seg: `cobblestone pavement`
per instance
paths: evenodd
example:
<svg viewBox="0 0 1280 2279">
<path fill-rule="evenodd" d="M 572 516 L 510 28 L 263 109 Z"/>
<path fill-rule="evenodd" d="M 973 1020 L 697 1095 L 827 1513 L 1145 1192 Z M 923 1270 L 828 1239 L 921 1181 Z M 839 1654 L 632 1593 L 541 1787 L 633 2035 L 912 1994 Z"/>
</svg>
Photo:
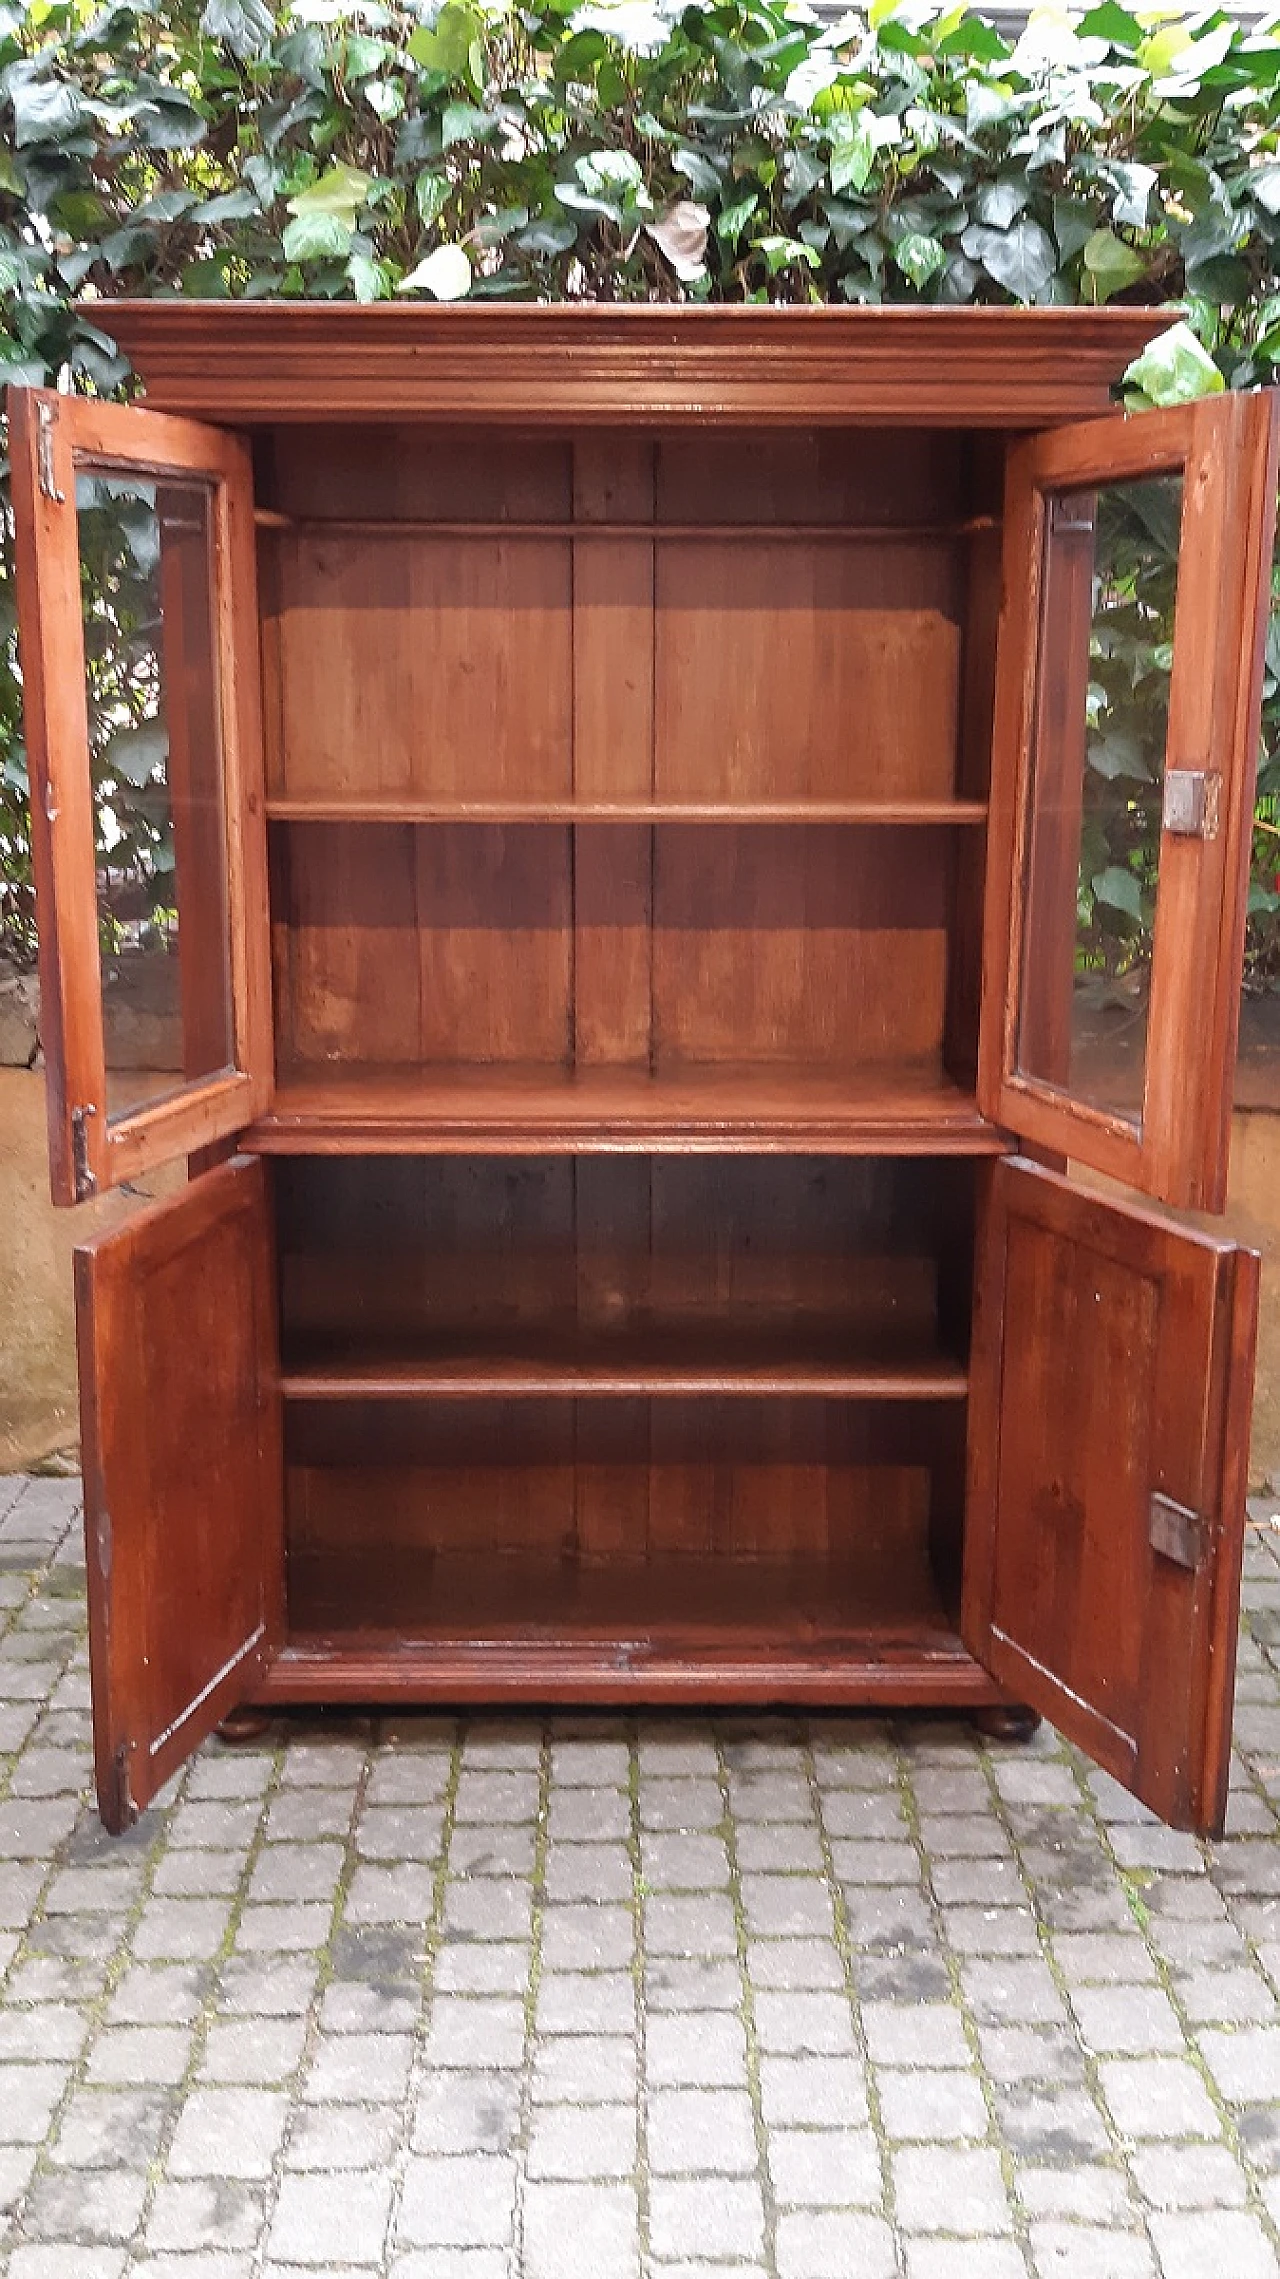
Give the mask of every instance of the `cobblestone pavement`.
<svg viewBox="0 0 1280 2279">
<path fill-rule="evenodd" d="M 351 1720 L 285 1723 L 245 1750 L 208 1745 L 126 1839 L 105 1837 L 90 1805 L 87 1666 L 76 1482 L 12 1479 L 0 1481 L 0 2202 L 8 2279 L 302 2279 L 766 2279 L 1247 2279 L 1280 2272 L 1280 1527 L 1280 1506 L 1253 1507 L 1230 1832 L 1216 1847 L 1165 1831 L 1046 1731 L 1024 1748 L 984 1747 L 963 1723 L 843 1719 Z"/>
</svg>

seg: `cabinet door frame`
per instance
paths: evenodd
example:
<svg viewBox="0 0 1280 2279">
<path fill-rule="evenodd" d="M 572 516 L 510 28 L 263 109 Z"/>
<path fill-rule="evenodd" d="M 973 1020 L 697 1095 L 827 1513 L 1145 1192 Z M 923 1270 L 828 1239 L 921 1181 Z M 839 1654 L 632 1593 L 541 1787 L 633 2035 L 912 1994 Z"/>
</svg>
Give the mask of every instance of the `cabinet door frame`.
<svg viewBox="0 0 1280 2279">
<path fill-rule="evenodd" d="M 51 1181 L 55 1203 L 72 1203 L 238 1132 L 266 1109 L 273 1068 L 260 666 L 251 458 L 245 440 L 186 419 L 42 390 L 14 389 L 9 399 L 19 618 L 39 940 L 42 1042 L 46 1061 Z M 163 1098 L 112 1121 L 108 1115 L 92 794 L 76 503 L 76 469 L 84 463 L 143 474 L 205 479 L 211 490 L 215 642 L 226 839 L 226 905 L 235 1066 L 222 1074 L 188 1081 Z"/>
<path fill-rule="evenodd" d="M 110 1831 L 124 1829 L 225 1714 L 253 1695 L 282 1642 L 285 1616 L 284 1480 L 275 1262 L 269 1167 L 259 1158 L 238 1157 L 74 1251 L 95 1766 L 100 1813 Z"/>
<path fill-rule="evenodd" d="M 984 1115 L 1035 1146 L 1074 1159 L 1174 1205 L 1219 1210 L 1224 1204 L 1276 489 L 1277 393 L 1224 395 L 1131 418 L 1119 414 L 1023 439 L 1009 451 L 994 735 L 978 1098 Z M 1173 667 L 1166 748 L 1170 764 L 1217 776 L 1218 822 L 1206 837 L 1162 829 L 1141 1122 L 1088 1104 L 1017 1067 L 1024 927 L 1039 709 L 1038 678 L 1049 500 L 1055 492 L 1179 472 L 1184 479 Z"/>
<path fill-rule="evenodd" d="M 1226 1807 L 1259 1283 L 1257 1253 L 1013 1156 L 994 1165 L 980 1225 L 970 1397 L 970 1458 L 961 1619 L 963 1642 L 1008 1692 L 1039 1710 L 1118 1781 L 1175 1826 L 1220 1833 Z M 1094 1351 L 1067 1350 L 1073 1333 L 1094 1343 Z M 1105 1349 L 1136 1322 L 1119 1355 Z"/>
</svg>

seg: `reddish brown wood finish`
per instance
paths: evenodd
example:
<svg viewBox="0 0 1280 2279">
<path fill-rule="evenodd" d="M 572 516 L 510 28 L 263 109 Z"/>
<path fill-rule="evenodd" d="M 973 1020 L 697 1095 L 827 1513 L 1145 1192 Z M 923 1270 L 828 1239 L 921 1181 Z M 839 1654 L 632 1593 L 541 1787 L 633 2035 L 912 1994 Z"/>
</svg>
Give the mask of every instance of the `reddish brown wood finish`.
<svg viewBox="0 0 1280 2279">
<path fill-rule="evenodd" d="M 573 306 L 449 308 L 151 301 L 114 303 L 101 319 L 136 364 L 157 407 L 236 422 L 417 419 L 475 425 L 755 422 L 785 427 L 874 421 L 889 425 L 1025 428 L 1101 412 L 1126 365 L 1170 319 L 1159 309 L 1043 310 Z"/>
<path fill-rule="evenodd" d="M 1227 396 L 1125 422 L 1117 417 L 1029 441 L 1012 451 L 1006 512 L 1005 617 L 1001 631 L 990 835 L 979 1100 L 985 1113 L 1039 1147 L 1062 1152 L 1174 1204 L 1221 1209 L 1224 1198 L 1250 826 L 1256 765 L 1261 670 L 1276 492 L 1276 396 Z M 1042 685 L 1040 632 L 1053 540 L 1045 537 L 1048 502 L 1055 492 L 1166 472 L 1183 473 L 1183 512 L 1167 748 L 1169 767 L 1203 769 L 1220 780 L 1220 822 L 1208 837 L 1162 835 L 1147 1033 L 1145 1085 L 1140 1122 L 1095 1108 L 1026 1074 L 1019 1041 L 1027 1012 L 1036 1036 L 1045 1034 L 1044 1004 L 1064 1019 L 1066 981 L 1045 970 L 1065 959 L 1074 892 L 1070 804 L 1051 815 L 1035 811 L 1035 755 L 1041 753 L 1040 787 L 1050 807 L 1072 762 L 1066 715 L 1081 689 Z M 1023 977 L 1026 880 L 1033 833 L 1039 829 L 1060 838 L 1063 925 L 1033 948 L 1029 985 Z"/>
<path fill-rule="evenodd" d="M 234 1133 L 267 1105 L 272 1060 L 264 824 L 250 462 L 240 439 L 159 415 L 41 391 L 11 390 L 10 394 L 26 733 L 32 784 L 32 831 L 40 928 L 42 1032 L 47 1059 L 53 1199 L 68 1203 Z M 200 690 L 217 701 L 226 819 L 201 819 L 185 792 L 196 729 L 179 701 L 175 708 L 175 840 L 193 872 L 190 931 L 194 937 L 184 1010 L 191 1018 L 187 1049 L 207 1040 L 213 996 L 210 936 L 216 903 L 225 901 L 236 1066 L 221 1076 L 206 1076 L 153 1105 L 109 1122 L 98 937 L 94 834 L 75 501 L 76 470 L 81 464 L 205 479 L 212 489 L 216 661 L 204 655 L 179 610 L 176 659 L 192 666 Z M 225 895 L 204 896 L 198 880 L 215 836 L 224 845 Z M 173 563 L 166 570 L 167 595 L 183 598 Z M 84 1137 L 77 1161 L 76 1122 Z"/>
<path fill-rule="evenodd" d="M 1056 485 L 1164 463 L 1190 466 L 1190 629 L 1179 616 L 1181 726 L 1236 770 L 1225 834 L 1160 916 L 1162 1068 L 1196 1048 L 1193 1145 L 1156 1081 L 1144 1163 L 1151 1182 L 1211 1192 L 1228 1063 L 1270 470 L 1269 411 L 1248 406 L 1037 436 L 1005 465 L 1008 435 L 1103 411 L 1124 364 L 1165 320 L 1153 311 L 205 308 L 152 303 L 111 311 L 158 404 L 254 427 L 255 502 L 238 444 L 224 449 L 238 748 L 255 745 L 259 606 L 275 1016 L 267 1018 L 258 796 L 245 776 L 238 938 L 253 1069 L 276 1063 L 244 1140 L 276 1164 L 229 1164 L 79 1260 L 97 1751 L 104 1816 L 118 1826 L 234 1700 L 990 1705 L 1032 1698 L 1170 1818 L 1205 1827 L 1219 1816 L 1228 1738 L 1255 1261 L 1007 1162 L 1006 1111 L 1037 1151 L 1094 1144 L 1099 1119 L 1026 1097 L 1006 1073 L 1043 496 Z M 49 667 L 43 629 L 79 609 L 69 557 L 34 552 L 40 474 L 30 413 L 15 422 L 30 688 L 49 749 L 66 749 L 68 692 Z M 52 974 L 89 956 L 92 908 L 46 832 L 37 847 Z M 1150 1489 L 1209 1515 L 1194 1575 L 1148 1544 Z M 140 415 L 85 407 L 134 464 Z M 87 1001 L 53 1001 L 75 1057 Z M 1063 977 L 1043 972 L 1036 1012 L 1052 1027 Z"/>
<path fill-rule="evenodd" d="M 109 1829 L 125 1827 L 226 1711 L 257 1687 L 281 1640 L 284 1572 L 275 1281 L 265 1165 L 240 1158 L 75 1253 L 96 1773 L 100 1811 Z"/>
<path fill-rule="evenodd" d="M 962 1633 L 970 1649 L 1011 1692 L 1031 1703 L 1168 1822 L 1204 1832 L 1220 1831 L 1225 1807 L 1243 1520 L 1242 1452 L 1247 1446 L 1258 1279 L 1257 1254 L 1105 1200 L 1026 1163 L 996 1165 L 980 1270 L 972 1365 L 971 1485 Z M 1152 1496 L 1159 1494 L 1195 1516 L 1196 1552 L 1185 1566 L 1153 1544 Z"/>
</svg>

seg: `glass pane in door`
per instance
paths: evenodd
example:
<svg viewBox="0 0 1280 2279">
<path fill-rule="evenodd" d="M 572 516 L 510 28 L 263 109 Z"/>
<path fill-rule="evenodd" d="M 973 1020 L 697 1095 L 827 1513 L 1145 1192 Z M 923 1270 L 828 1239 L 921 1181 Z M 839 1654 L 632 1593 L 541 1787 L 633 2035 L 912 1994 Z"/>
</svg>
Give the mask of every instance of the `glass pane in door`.
<svg viewBox="0 0 1280 2279">
<path fill-rule="evenodd" d="M 1148 1008 L 1172 666 L 1183 477 L 1175 473 L 1051 493 L 1046 502 L 1017 1054 L 1018 1073 L 1140 1127 L 1146 1069 Z"/>
<path fill-rule="evenodd" d="M 213 486 L 201 481 L 79 463 L 76 496 L 92 782 L 108 1120 L 114 1122 L 236 1067 L 236 1045 L 227 880 L 227 825 L 218 660 Z"/>
</svg>

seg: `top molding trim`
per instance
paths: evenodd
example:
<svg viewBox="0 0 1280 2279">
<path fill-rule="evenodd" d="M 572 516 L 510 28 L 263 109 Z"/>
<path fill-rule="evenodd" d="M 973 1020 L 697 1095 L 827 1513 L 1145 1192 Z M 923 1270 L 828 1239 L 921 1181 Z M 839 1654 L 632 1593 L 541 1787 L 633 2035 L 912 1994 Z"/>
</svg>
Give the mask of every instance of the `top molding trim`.
<svg viewBox="0 0 1280 2279">
<path fill-rule="evenodd" d="M 453 306 L 123 300 L 94 306 L 95 323 L 114 337 L 142 375 L 150 407 L 240 426 L 291 421 L 430 419 L 468 425 L 747 423 L 819 426 L 861 421 L 903 426 L 1033 428 L 1105 412 L 1124 367 L 1173 318 L 1167 309 L 766 307 L 731 305 L 486 304 Z"/>
</svg>

